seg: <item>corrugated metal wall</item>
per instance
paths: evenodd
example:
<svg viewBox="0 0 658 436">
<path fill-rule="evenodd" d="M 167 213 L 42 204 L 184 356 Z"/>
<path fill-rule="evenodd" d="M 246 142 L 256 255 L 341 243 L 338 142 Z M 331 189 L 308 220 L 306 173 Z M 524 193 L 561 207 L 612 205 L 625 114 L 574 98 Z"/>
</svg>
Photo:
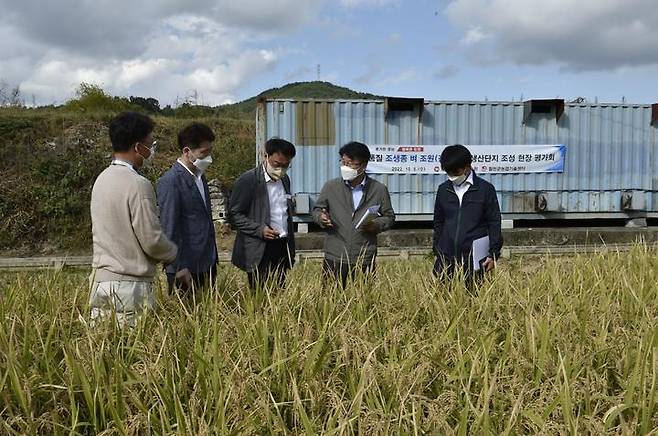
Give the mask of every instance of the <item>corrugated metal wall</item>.
<svg viewBox="0 0 658 436">
<path fill-rule="evenodd" d="M 502 213 L 514 218 L 535 217 L 535 197 L 538 192 L 557 192 L 559 211 L 566 216 L 621 214 L 622 191 L 634 191 L 635 199 L 645 203 L 644 212 L 658 212 L 658 201 L 653 180 L 658 176 L 658 165 L 656 153 L 656 128 L 650 125 L 651 105 L 566 104 L 564 113 L 556 124 L 555 114 L 535 114 L 523 125 L 523 102 L 426 102 L 419 122 L 418 111 L 389 111 L 386 115 L 384 101 L 366 101 L 304 102 L 304 110 L 300 102 L 285 100 L 266 102 L 265 113 L 266 125 L 264 131 L 266 137 L 278 136 L 294 143 L 321 144 L 311 139 L 297 137 L 305 134 L 298 124 L 306 116 L 297 111 L 308 111 L 308 105 L 323 105 L 324 111 L 333 111 L 333 116 L 318 116 L 315 110 L 311 112 L 314 119 L 327 120 L 336 126 L 319 125 L 317 131 L 326 132 L 327 128 L 335 128 L 334 144 L 298 146 L 298 153 L 290 173 L 294 192 L 310 194 L 313 200 L 326 180 L 339 176 L 338 152 L 339 146 L 354 139 L 369 144 L 415 144 L 438 145 L 460 143 L 472 145 L 507 144 L 565 144 L 567 148 L 565 171 L 560 174 L 488 174 L 483 176 L 497 187 Z M 388 186 L 396 213 L 411 219 L 432 213 L 436 187 L 446 179 L 444 175 L 372 175 Z"/>
</svg>

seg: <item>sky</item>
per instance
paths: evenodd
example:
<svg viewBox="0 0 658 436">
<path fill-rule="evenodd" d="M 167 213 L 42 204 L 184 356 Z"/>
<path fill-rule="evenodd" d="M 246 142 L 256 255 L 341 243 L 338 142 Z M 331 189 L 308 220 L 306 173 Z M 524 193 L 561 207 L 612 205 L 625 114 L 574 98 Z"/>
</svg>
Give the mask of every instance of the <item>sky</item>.
<svg viewBox="0 0 658 436">
<path fill-rule="evenodd" d="M 323 80 L 360 91 L 391 96 L 423 97 L 427 100 L 515 100 L 535 98 L 585 98 L 592 102 L 658 103 L 658 8 L 655 0 L 231 0 L 0 0 L 0 82 L 20 87 L 27 104 L 60 104 L 73 97 L 80 82 L 97 84 L 113 95 L 155 97 L 163 105 L 180 103 L 193 94 L 200 104 L 216 105 L 243 100 L 269 88 L 296 81 Z"/>
</svg>

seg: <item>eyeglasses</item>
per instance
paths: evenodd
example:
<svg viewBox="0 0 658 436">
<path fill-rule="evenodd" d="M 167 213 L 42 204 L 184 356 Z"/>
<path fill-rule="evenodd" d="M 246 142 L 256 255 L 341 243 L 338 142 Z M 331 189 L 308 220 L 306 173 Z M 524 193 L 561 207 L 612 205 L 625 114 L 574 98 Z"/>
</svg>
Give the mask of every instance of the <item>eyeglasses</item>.
<svg viewBox="0 0 658 436">
<path fill-rule="evenodd" d="M 266 155 L 266 159 L 273 169 L 274 168 L 281 168 L 285 170 L 292 168 L 292 163 L 290 162 L 286 165 L 283 164 L 277 161 L 270 162 L 267 156 Z"/>
<path fill-rule="evenodd" d="M 347 161 L 343 159 L 339 159 L 339 164 L 347 166 L 353 169 L 357 169 L 361 167 L 364 164 L 360 162 L 351 161 Z"/>
<path fill-rule="evenodd" d="M 138 144 L 148 148 L 153 151 L 156 151 L 158 145 L 156 140 L 154 140 L 149 148 L 146 144 L 145 144 L 141 142 L 141 141 L 136 144 Z"/>
</svg>

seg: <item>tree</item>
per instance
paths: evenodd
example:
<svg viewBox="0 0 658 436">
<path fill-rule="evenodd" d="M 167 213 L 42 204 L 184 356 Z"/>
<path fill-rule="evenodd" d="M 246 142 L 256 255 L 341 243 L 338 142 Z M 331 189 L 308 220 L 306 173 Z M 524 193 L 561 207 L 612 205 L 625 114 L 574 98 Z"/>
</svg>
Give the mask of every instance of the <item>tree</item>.
<svg viewBox="0 0 658 436">
<path fill-rule="evenodd" d="M 150 113 L 160 113 L 161 111 L 160 104 L 158 100 L 154 98 L 148 98 L 136 96 L 130 96 L 129 100 L 131 104 L 138 106 Z"/>
<path fill-rule="evenodd" d="M 95 84 L 85 83 L 81 83 L 76 92 L 76 98 L 69 101 L 66 105 L 67 108 L 78 111 L 105 111 L 118 112 L 126 110 L 135 109 L 126 98 L 113 96 L 108 94 L 99 86 Z"/>
<path fill-rule="evenodd" d="M 0 80 L 0 106 L 5 107 L 21 107 L 25 105 L 25 102 L 22 96 L 19 85 L 12 88 L 6 81 Z"/>
</svg>

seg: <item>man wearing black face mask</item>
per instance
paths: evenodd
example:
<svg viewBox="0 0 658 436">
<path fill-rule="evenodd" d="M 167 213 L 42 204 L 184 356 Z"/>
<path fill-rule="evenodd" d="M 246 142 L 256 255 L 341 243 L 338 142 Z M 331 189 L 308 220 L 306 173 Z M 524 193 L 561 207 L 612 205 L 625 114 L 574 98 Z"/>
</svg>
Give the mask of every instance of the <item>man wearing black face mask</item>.
<svg viewBox="0 0 658 436">
<path fill-rule="evenodd" d="M 172 293 L 175 288 L 182 291 L 185 295 L 193 297 L 197 290 L 207 285 L 212 286 L 216 277 L 217 252 L 208 185 L 204 173 L 212 162 L 213 143 L 215 136 L 210 127 L 201 123 L 190 123 L 178 133 L 178 144 L 181 155 L 171 168 L 157 182 L 157 192 L 162 225 L 165 232 L 179 247 L 178 257 L 174 262 L 166 266 L 169 292 Z"/>
<path fill-rule="evenodd" d="M 286 173 L 296 153 L 294 145 L 282 139 L 272 138 L 265 143 L 265 158 L 263 163 L 241 175 L 234 185 L 229 202 L 229 219 L 238 232 L 236 237 L 232 255 L 232 261 L 234 265 L 246 272 L 250 288 L 254 289 L 271 278 L 280 289 L 284 286 L 287 272 L 294 264 L 295 248 L 293 226 L 291 213 L 292 208 L 290 180 Z"/>
<path fill-rule="evenodd" d="M 440 158 L 441 167 L 448 174 L 448 180 L 438 187 L 435 204 L 434 215 L 433 250 L 437 257 L 434 267 L 434 274 L 439 277 L 451 277 L 457 269 L 462 267 L 469 286 L 476 280 L 481 279 L 483 274 L 493 269 L 503 245 L 500 210 L 494 186 L 476 175 L 471 167 L 472 156 L 469 150 L 461 144 L 445 147 Z"/>
</svg>

